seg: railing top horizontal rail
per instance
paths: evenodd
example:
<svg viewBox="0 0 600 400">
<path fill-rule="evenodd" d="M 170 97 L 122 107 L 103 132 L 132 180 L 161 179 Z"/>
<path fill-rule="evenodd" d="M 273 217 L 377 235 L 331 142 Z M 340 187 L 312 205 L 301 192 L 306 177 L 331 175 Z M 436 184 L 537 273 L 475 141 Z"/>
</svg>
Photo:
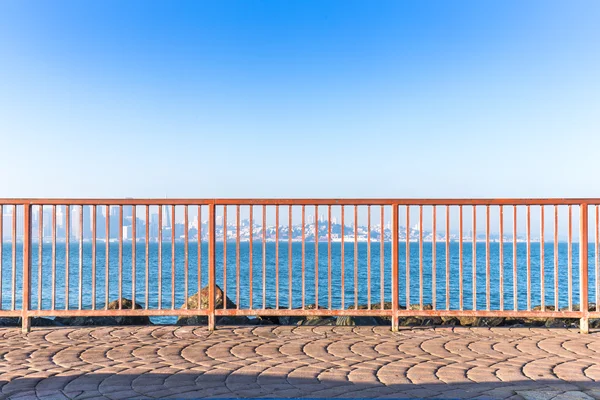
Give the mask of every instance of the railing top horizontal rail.
<svg viewBox="0 0 600 400">
<path fill-rule="evenodd" d="M 163 199 L 151 198 L 105 198 L 101 199 L 81 198 L 0 198 L 0 205 L 125 205 L 136 205 L 140 206 L 147 205 L 206 205 L 210 204 L 223 205 L 377 205 L 428 205 L 432 206 L 485 205 L 561 205 L 600 204 L 600 198 L 500 198 L 496 199 L 488 198 L 405 198 L 342 198 L 334 199 L 330 198 L 276 199 L 259 198 L 253 199 L 246 198 L 208 199 L 182 198 L 167 198 Z"/>
</svg>

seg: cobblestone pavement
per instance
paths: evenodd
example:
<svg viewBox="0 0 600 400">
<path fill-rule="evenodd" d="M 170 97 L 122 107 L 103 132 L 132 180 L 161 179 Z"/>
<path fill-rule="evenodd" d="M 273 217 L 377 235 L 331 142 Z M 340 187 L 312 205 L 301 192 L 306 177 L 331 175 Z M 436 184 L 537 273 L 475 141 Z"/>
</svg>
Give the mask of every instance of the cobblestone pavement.
<svg viewBox="0 0 600 400">
<path fill-rule="evenodd" d="M 140 327 L 35 328 L 31 333 L 23 336 L 17 328 L 0 328 L 0 398 L 83 399 L 241 397 L 344 397 L 422 398 L 600 399 L 600 333 L 582 335 L 576 330 L 533 328 L 410 328 L 393 334 L 388 327 L 291 327 L 287 326 L 221 327 L 211 334 L 205 327 L 179 326 L 144 326 Z"/>
</svg>

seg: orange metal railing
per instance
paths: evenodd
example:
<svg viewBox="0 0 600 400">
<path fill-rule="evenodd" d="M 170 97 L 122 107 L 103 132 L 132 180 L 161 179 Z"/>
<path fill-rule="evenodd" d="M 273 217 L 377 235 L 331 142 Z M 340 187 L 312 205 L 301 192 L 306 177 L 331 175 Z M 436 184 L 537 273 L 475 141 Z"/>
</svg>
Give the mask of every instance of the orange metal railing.
<svg viewBox="0 0 600 400">
<path fill-rule="evenodd" d="M 21 317 L 23 330 L 28 332 L 32 316 L 207 316 L 209 329 L 214 329 L 219 316 L 373 316 L 390 318 L 393 330 L 398 328 L 399 318 L 409 316 L 546 317 L 580 318 L 581 332 L 587 332 L 589 318 L 600 318 L 599 199 L 582 198 L 574 199 L 0 199 L 0 288 L 0 316 Z M 559 215 L 567 219 L 567 255 L 561 266 L 559 246 Z M 107 309 L 116 285 L 118 299 L 129 293 L 134 301 L 132 309 Z M 208 306 L 189 309 L 185 300 L 192 293 L 200 292 L 207 285 Z M 574 242 L 572 224 L 578 225 L 577 267 L 573 267 Z M 532 211 L 539 224 L 539 237 L 532 238 Z M 553 221 L 552 240 L 546 243 L 547 220 Z M 64 257 L 58 257 L 57 243 L 64 239 Z M 481 236 L 477 221 L 481 213 L 486 226 Z M 156 266 L 151 259 L 151 244 L 156 242 Z M 332 260 L 333 248 L 339 241 L 339 259 Z M 525 239 L 518 239 L 519 223 L 525 227 Z M 164 241 L 165 220 L 170 227 L 169 241 Z M 115 250 L 111 243 L 118 245 L 116 265 L 110 261 Z M 223 301 L 217 306 L 217 284 L 222 291 Z M 300 222 L 300 231 L 294 239 L 294 219 Z M 492 224 L 497 225 L 498 239 L 492 239 Z M 429 233 L 424 229 L 425 219 L 432 221 Z M 177 246 L 183 246 L 183 259 L 177 257 Z M 170 260 L 163 253 L 166 244 L 171 251 Z M 527 253 L 519 257 L 518 241 Z M 125 251 L 130 259 L 130 266 L 124 263 Z M 224 299 L 235 298 L 235 308 Z M 52 252 L 48 258 L 44 240 Z M 592 237 L 593 252 L 587 248 Z M 595 233 L 589 234 L 590 221 Z M 184 232 L 176 234 L 178 225 Z M 240 234 L 246 228 L 247 237 Z"/>
</svg>

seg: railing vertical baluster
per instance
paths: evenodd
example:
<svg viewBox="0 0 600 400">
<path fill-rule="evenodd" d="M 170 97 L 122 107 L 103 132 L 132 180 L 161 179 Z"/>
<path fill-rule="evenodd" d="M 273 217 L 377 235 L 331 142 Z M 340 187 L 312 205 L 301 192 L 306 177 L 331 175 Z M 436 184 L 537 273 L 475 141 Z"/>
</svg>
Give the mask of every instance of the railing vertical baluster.
<svg viewBox="0 0 600 400">
<path fill-rule="evenodd" d="M 473 299 L 472 310 L 477 310 L 477 269 L 476 265 L 477 257 L 477 243 L 476 222 L 477 212 L 476 207 L 474 204 L 472 207 L 472 232 L 473 230 L 472 237 L 472 295 Z"/>
<path fill-rule="evenodd" d="M 69 274 L 70 252 L 70 205 L 66 205 L 65 208 L 65 310 L 69 310 Z M 107 251 L 107 264 L 108 262 L 108 249 Z M 108 300 L 107 303 L 108 306 Z"/>
<path fill-rule="evenodd" d="M 150 226 L 149 211 L 149 205 L 145 205 L 145 310 L 149 309 L 149 235 L 150 231 L 149 230 Z"/>
<path fill-rule="evenodd" d="M 176 228 L 175 205 L 171 205 L 171 309 L 175 309 L 175 302 L 176 280 L 176 265 L 175 244 Z"/>
<path fill-rule="evenodd" d="M 516 206 L 513 206 L 513 300 L 514 304 L 513 305 L 514 311 L 518 311 L 518 286 L 517 263 L 517 210 Z"/>
<path fill-rule="evenodd" d="M 315 205 L 315 216 L 314 214 L 315 221 L 315 308 L 318 309 L 319 307 L 319 252 L 318 248 L 319 242 L 319 230 L 318 209 L 318 205 Z M 278 261 L 277 263 L 277 269 L 278 267 Z"/>
<path fill-rule="evenodd" d="M 3 281 L 3 257 L 4 237 L 3 227 L 4 211 L 3 206 L 4 205 L 0 204 L 0 289 L 4 286 L 2 285 Z M 0 290 L 0 310 L 4 309 L 3 308 L 3 303 L 2 290 Z"/>
<path fill-rule="evenodd" d="M 91 223 L 92 233 L 92 272 L 92 294 L 91 305 L 93 310 L 97 309 L 96 308 L 96 250 L 97 220 L 97 206 L 93 204 L 92 209 L 92 219 Z M 53 282 L 54 280 L 54 255 L 53 257 Z M 53 247 L 55 241 L 54 234 L 53 230 Z M 54 303 L 54 285 L 53 287 L 53 305 Z M 55 211 L 53 208 L 53 214 Z M 54 305 L 52 307 L 54 310 Z M 54 219 L 53 224 L 54 226 Z"/>
<path fill-rule="evenodd" d="M 302 258 L 301 262 L 302 268 L 302 309 L 305 309 L 305 207 L 306 206 L 302 205 L 301 212 L 302 237 Z"/>
<path fill-rule="evenodd" d="M 567 279 L 568 283 L 568 305 L 569 311 L 573 311 L 572 294 L 572 234 L 572 207 L 570 204 L 568 207 L 568 275 Z"/>
<path fill-rule="evenodd" d="M 368 302 L 367 309 L 371 311 L 371 206 L 368 204 L 367 209 L 368 216 L 367 229 L 368 229 L 367 236 L 367 292 Z"/>
<path fill-rule="evenodd" d="M 208 205 L 209 219 L 208 231 L 209 237 L 208 249 L 209 253 L 208 290 L 208 331 L 214 331 L 216 319 L 215 312 L 215 284 L 216 246 L 215 247 L 216 239 L 216 222 L 215 203 L 211 203 Z M 225 297 L 222 302 L 226 302 Z"/>
<path fill-rule="evenodd" d="M 184 300 L 183 298 L 185 309 L 188 309 L 187 300 L 189 293 L 189 232 L 188 234 L 189 226 L 189 208 L 187 204 L 184 207 Z"/>
<path fill-rule="evenodd" d="M 580 322 L 580 332 L 585 334 L 589 333 L 588 287 L 588 204 L 580 204 L 580 215 L 579 252 L 579 279 L 580 289 L 579 293 L 580 297 L 580 311 L 581 315 Z"/>
<path fill-rule="evenodd" d="M 78 283 L 78 309 L 81 310 L 82 308 L 83 286 L 83 227 L 83 223 L 84 205 L 81 205 L 79 211 L 79 241 L 78 256 L 79 260 Z"/>
<path fill-rule="evenodd" d="M 163 215 L 163 206 L 159 204 L 158 209 L 158 233 L 157 231 L 158 239 L 158 271 L 157 277 L 158 283 L 158 310 L 162 309 L 162 243 L 163 223 L 162 219 Z"/>
<path fill-rule="evenodd" d="M 459 291 L 460 303 L 459 308 L 461 311 L 464 309 L 463 290 L 464 290 L 463 285 L 463 207 L 461 204 L 459 207 Z"/>
<path fill-rule="evenodd" d="M 51 309 L 55 311 L 56 297 L 56 205 L 53 205 L 52 210 L 52 273 L 51 277 L 52 281 L 52 292 Z M 0 242 L 2 237 L 0 233 Z"/>
<path fill-rule="evenodd" d="M 276 221 L 275 223 L 276 227 L 275 238 L 275 266 L 276 294 L 275 292 L 276 298 L 276 309 L 279 309 L 279 282 L 280 278 L 279 263 L 279 229 L 280 231 L 279 222 L 279 218 L 280 206 L 276 204 L 275 211 L 275 217 Z"/>
<path fill-rule="evenodd" d="M 110 290 L 109 281 L 109 269 L 110 261 L 109 263 L 110 231 L 110 209 L 108 205 L 106 205 L 105 212 L 105 273 L 105 309 L 108 310 L 109 298 L 109 288 Z"/>
<path fill-rule="evenodd" d="M 16 310 L 16 293 L 17 289 L 16 280 L 16 256 L 17 250 L 16 252 L 17 234 L 17 206 L 13 204 L 12 217 L 12 234 L 11 238 L 12 242 L 12 310 Z"/>
<path fill-rule="evenodd" d="M 526 205 L 526 230 L 527 252 L 527 310 L 531 312 L 531 226 L 530 209 L 530 205 Z"/>
<path fill-rule="evenodd" d="M 399 208 L 398 204 L 393 204 L 391 216 L 392 218 L 392 279 L 391 287 L 392 301 L 392 331 L 397 332 L 399 327 L 399 250 L 398 252 L 399 244 L 399 213 L 398 215 Z"/>
<path fill-rule="evenodd" d="M 446 269 L 445 274 L 446 282 L 446 310 L 450 310 L 450 206 L 446 206 Z"/>
<path fill-rule="evenodd" d="M 331 293 L 332 283 L 331 260 L 331 205 L 328 205 L 328 216 L 327 220 L 328 225 L 327 229 L 328 243 L 328 309 L 332 309 L 332 304 Z M 290 208 L 291 210 L 291 205 Z"/>
<path fill-rule="evenodd" d="M 540 306 L 542 311 L 546 311 L 545 300 L 545 277 L 544 254 L 544 243 L 545 245 L 544 236 L 544 207 L 545 206 L 541 205 L 540 212 L 540 275 L 541 297 L 541 302 Z"/>
<path fill-rule="evenodd" d="M 490 293 L 491 287 L 490 283 L 491 279 L 490 256 L 490 208 L 489 203 L 486 207 L 486 310 L 489 311 L 490 309 Z"/>
<path fill-rule="evenodd" d="M 559 297 L 558 282 L 559 278 L 558 269 L 559 265 L 558 260 L 558 206 L 554 205 L 554 264 L 554 303 L 555 311 L 559 311 Z"/>
<path fill-rule="evenodd" d="M 292 205 L 289 205 L 288 210 L 288 308 L 292 309 L 293 305 L 292 290 L 292 238 L 293 233 L 292 220 Z M 331 292 L 329 295 L 331 296 Z"/>
<path fill-rule="evenodd" d="M 406 235 L 405 242 L 406 250 L 405 248 L 406 262 L 406 272 L 405 276 L 406 280 L 406 309 L 409 310 L 411 301 L 410 296 L 410 235 L 410 207 L 408 204 L 406 207 Z M 383 230 L 383 219 L 382 221 L 382 232 Z"/>
<path fill-rule="evenodd" d="M 31 224 L 32 206 L 29 204 L 24 204 L 23 207 L 24 214 L 23 227 L 24 236 L 23 241 L 23 270 L 22 313 L 22 332 L 26 333 L 30 331 L 30 322 L 29 312 L 31 308 L 31 295 L 30 291 L 31 283 L 31 269 L 32 235 L 32 222 Z M 13 219 L 16 219 L 16 208 L 15 206 L 13 217 Z M 16 243 L 16 237 L 12 238 Z"/>
<path fill-rule="evenodd" d="M 42 287 L 42 283 L 43 255 L 43 206 L 39 204 L 38 209 L 38 272 L 38 310 L 42 310 L 42 302 L 43 296 Z"/>
<path fill-rule="evenodd" d="M 240 307 L 240 205 L 237 205 L 236 208 L 236 305 L 239 310 Z"/>
<path fill-rule="evenodd" d="M 424 285 L 423 278 L 423 235 L 422 231 L 423 221 L 423 206 L 419 204 L 419 309 L 423 311 L 423 289 Z"/>
<path fill-rule="evenodd" d="M 136 212 L 136 206 L 132 204 L 131 209 L 131 214 L 132 222 L 131 228 L 132 232 L 131 245 L 132 272 L 131 293 L 132 291 L 132 309 L 136 309 L 136 237 L 136 222 L 137 217 Z M 186 258 L 187 261 L 187 255 Z"/>
<path fill-rule="evenodd" d="M 223 205 L 223 217 L 222 221 L 223 225 L 223 301 L 222 309 L 226 309 L 227 306 L 225 300 L 227 297 L 227 233 L 227 205 Z"/>
<path fill-rule="evenodd" d="M 253 219 L 253 205 L 250 205 L 249 208 L 249 309 L 253 309 L 253 232 L 254 228 Z M 291 218 L 291 211 L 290 216 Z M 290 226 L 291 229 L 291 223 Z"/>
<path fill-rule="evenodd" d="M 500 303 L 499 307 L 500 311 L 504 311 L 504 253 L 503 255 L 504 247 L 504 227 L 503 229 L 504 221 L 504 206 L 500 204 L 499 209 L 499 281 L 500 299 Z"/>
<path fill-rule="evenodd" d="M 431 277 L 432 285 L 432 309 L 435 310 L 437 309 L 437 289 L 436 285 L 437 281 L 437 259 L 436 261 L 437 243 L 436 239 L 437 233 L 437 219 L 436 215 L 437 207 L 434 205 L 432 208 L 432 273 Z"/>
<path fill-rule="evenodd" d="M 118 267 L 118 306 L 120 311 L 122 308 L 122 300 L 123 278 L 123 204 L 119 205 L 118 226 L 118 236 L 119 240 L 118 247 L 119 254 Z"/>
<path fill-rule="evenodd" d="M 262 309 L 266 309 L 266 227 L 267 229 L 266 222 L 266 205 L 263 205 L 262 210 Z"/>
<path fill-rule="evenodd" d="M 202 222 L 201 218 L 202 206 L 198 204 L 197 215 L 197 247 L 198 245 L 197 254 L 197 292 L 199 297 L 202 289 L 202 267 L 201 269 L 202 261 Z M 198 309 L 201 309 L 201 303 L 202 302 L 198 301 Z"/>
<path fill-rule="evenodd" d="M 345 222 L 344 221 L 344 204 L 341 207 L 341 293 L 341 309 L 345 309 L 345 273 L 344 256 L 345 254 L 344 237 L 345 234 L 344 229 Z"/>
<path fill-rule="evenodd" d="M 596 305 L 596 311 L 600 311 L 600 267 L 599 254 L 600 240 L 599 235 L 600 237 L 599 226 L 599 207 L 597 204 L 595 207 L 595 275 L 596 289 L 595 287 L 596 299 L 595 301 Z"/>
<path fill-rule="evenodd" d="M 380 271 L 380 309 L 383 310 L 385 305 L 384 303 L 385 299 L 384 292 L 385 283 L 384 262 L 385 253 L 384 242 L 385 233 L 384 226 L 384 214 L 385 210 L 383 205 L 381 205 L 380 210 Z"/>
<path fill-rule="evenodd" d="M 358 308 L 358 209 L 357 205 L 354 205 L 354 264 L 354 306 L 357 311 Z"/>
</svg>

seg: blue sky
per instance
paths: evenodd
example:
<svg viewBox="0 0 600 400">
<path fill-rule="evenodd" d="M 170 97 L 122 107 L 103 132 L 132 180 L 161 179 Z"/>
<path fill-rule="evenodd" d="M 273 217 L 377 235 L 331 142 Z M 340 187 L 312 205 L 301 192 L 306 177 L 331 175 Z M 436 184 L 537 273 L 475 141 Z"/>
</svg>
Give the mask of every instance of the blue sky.
<svg viewBox="0 0 600 400">
<path fill-rule="evenodd" d="M 593 1 L 487 1 L 241 2 L 1 1 L 0 6 L 0 197 L 427 197 L 600 197 L 597 181 L 600 130 L 600 3 Z"/>
</svg>

